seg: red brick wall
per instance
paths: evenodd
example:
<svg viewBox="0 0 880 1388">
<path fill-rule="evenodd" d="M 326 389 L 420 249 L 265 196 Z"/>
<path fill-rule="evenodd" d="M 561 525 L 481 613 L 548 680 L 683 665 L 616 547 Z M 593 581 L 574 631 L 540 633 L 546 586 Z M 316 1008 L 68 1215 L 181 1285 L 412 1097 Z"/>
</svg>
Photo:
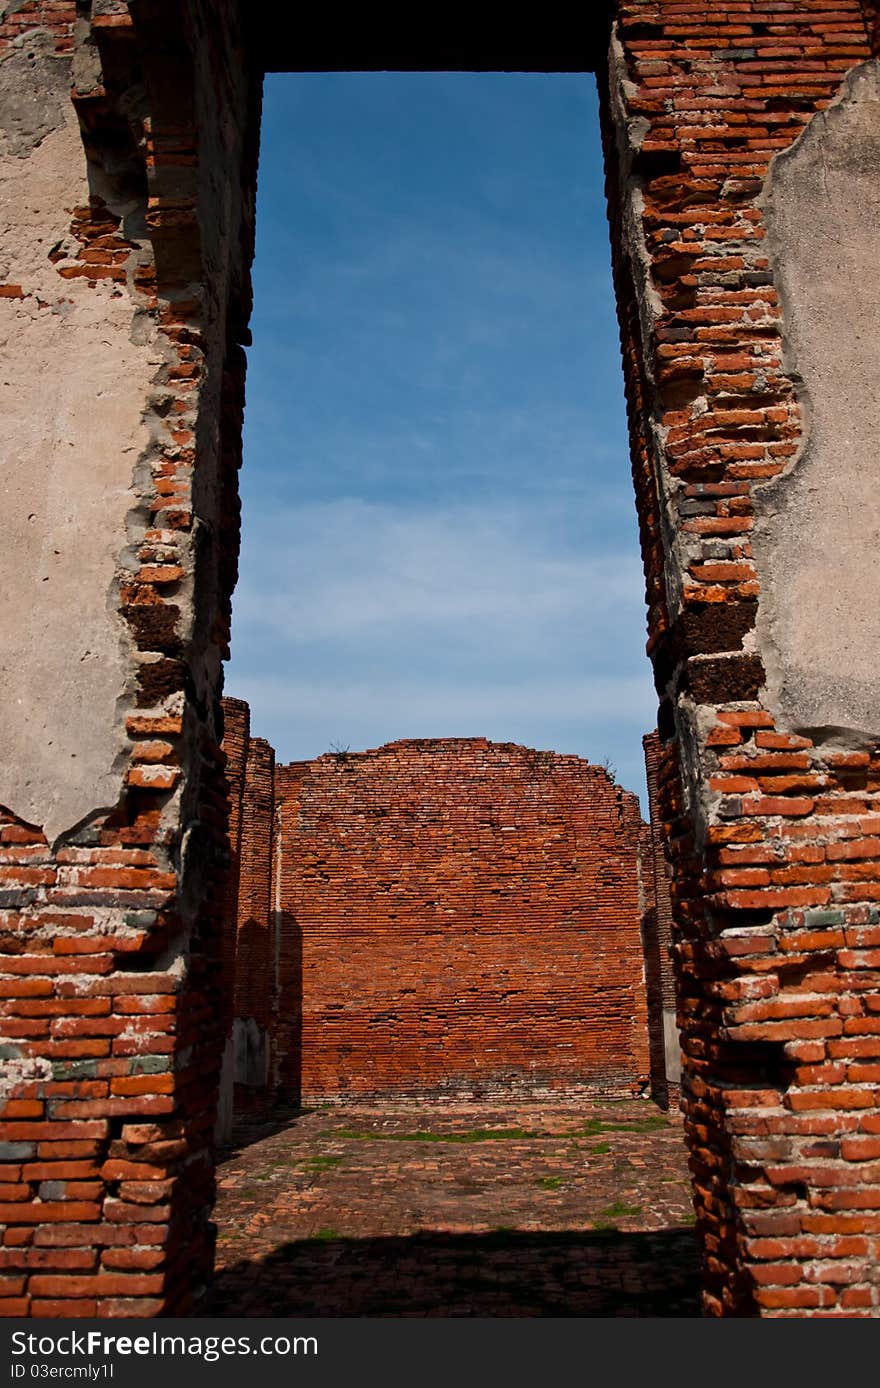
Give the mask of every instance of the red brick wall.
<svg viewBox="0 0 880 1388">
<path fill-rule="evenodd" d="M 665 1064 L 661 964 L 661 947 L 658 932 L 658 921 L 654 888 L 653 849 L 650 825 L 645 825 L 640 833 L 639 852 L 640 879 L 642 887 L 642 908 L 641 923 L 647 1015 L 651 1098 L 663 1108 L 668 1107 L 669 1097 Z"/>
<path fill-rule="evenodd" d="M 659 1047 L 663 1079 L 658 1086 L 660 1101 L 677 1103 L 679 1096 L 679 1074 L 678 1047 L 672 1025 L 676 1009 L 675 983 L 672 956 L 672 903 L 670 887 L 670 869 L 665 850 L 658 780 L 661 763 L 661 748 L 657 731 L 643 737 L 649 807 L 649 821 L 645 830 L 645 872 L 650 875 L 652 894 L 652 911 L 647 914 L 645 945 L 647 988 L 652 1048 Z M 676 1052 L 673 1064 L 671 1052 Z"/>
<path fill-rule="evenodd" d="M 674 0 L 624 0 L 616 6 L 620 46 L 603 98 L 613 243 L 649 604 L 649 647 L 660 697 L 657 788 L 672 865 L 678 1005 L 686 1065 L 683 1098 L 704 1264 L 704 1310 L 713 1315 L 877 1315 L 876 1241 L 880 1228 L 880 1023 L 877 1019 L 880 876 L 880 762 L 869 750 L 851 752 L 814 736 L 792 736 L 766 707 L 761 642 L 755 627 L 760 585 L 751 545 L 755 488 L 788 470 L 802 442 L 804 419 L 782 356 L 782 310 L 768 257 L 761 195 L 771 162 L 835 96 L 847 71 L 870 55 L 866 24 L 876 7 L 853 0 L 740 0 L 708 6 Z"/>
<path fill-rule="evenodd" d="M 221 979 L 224 1034 L 230 1034 L 235 1010 L 236 966 L 242 847 L 242 814 L 250 738 L 250 709 L 244 701 L 225 697 L 222 702 L 224 728 L 222 746 L 226 758 L 225 773 L 229 796 L 228 844 L 229 860 L 223 887 L 222 974 Z"/>
<path fill-rule="evenodd" d="M 277 1007 L 277 983 L 275 915 L 272 908 L 275 804 L 275 752 L 264 739 L 250 737 L 250 710 L 245 702 L 231 698 L 222 699 L 224 726 L 223 750 L 226 755 L 226 776 L 229 792 L 229 865 L 223 881 L 224 919 L 222 937 L 224 1031 L 232 1050 L 226 1062 L 232 1071 L 224 1076 L 224 1088 L 234 1082 L 236 1103 L 242 1105 L 254 1098 L 253 1089 L 264 1093 L 269 1080 L 272 1043 Z M 228 1135 L 228 1113 L 223 1113 L 223 1132 Z M 224 1105 L 232 1098 L 228 1089 L 224 1094 Z"/>
<path fill-rule="evenodd" d="M 282 1078 L 309 1098 L 352 1094 L 456 1092 L 484 1093 L 517 1087 L 552 1090 L 586 1086 L 639 1091 L 648 1071 L 637 858 L 641 821 L 635 796 L 616 787 L 603 770 L 571 757 L 471 739 L 399 742 L 367 753 L 324 756 L 313 763 L 279 769 L 281 1013 L 289 1032 L 282 1043 Z"/>
<path fill-rule="evenodd" d="M 50 30 L 68 81 L 74 40 L 90 50 L 72 98 L 104 193 L 127 203 L 141 191 L 147 232 L 135 242 L 122 233 L 122 218 L 99 196 L 88 197 L 83 153 L 83 204 L 67 209 L 71 237 L 62 251 L 33 247 L 55 265 L 61 305 L 72 283 L 110 281 L 135 314 L 151 318 L 161 333 L 154 385 L 143 407 L 153 420 L 149 454 L 137 459 L 128 550 L 119 565 L 118 609 L 130 628 L 134 650 L 125 723 L 128 757 L 119 804 L 100 808 L 52 847 L 40 830 L 0 808 L 0 1030 L 6 1051 L 0 1075 L 0 1157 L 2 1169 L 0 1315 L 141 1317 L 189 1310 L 212 1265 L 213 1132 L 224 1015 L 218 986 L 226 809 L 214 702 L 226 643 L 235 543 L 229 538 L 222 564 L 214 538 L 224 519 L 234 532 L 244 359 L 233 335 L 247 313 L 247 218 L 223 241 L 238 213 L 245 126 L 253 120 L 255 98 L 246 67 L 223 65 L 236 19 L 232 3 L 211 4 L 209 28 L 195 55 L 182 28 L 201 8 L 161 0 L 147 8 L 104 0 L 89 28 L 86 8 L 64 0 L 34 0 L 10 9 L 0 23 L 0 52 L 30 29 Z M 196 149 L 211 150 L 223 138 L 214 181 L 199 180 Z"/>
<path fill-rule="evenodd" d="M 54 51 L 58 56 L 71 54 L 74 46 L 74 28 L 76 20 L 76 0 L 27 0 L 14 7 L 6 6 L 7 13 L 0 20 L 0 54 L 4 53 L 22 36 L 37 29 L 50 33 L 55 40 Z"/>
</svg>

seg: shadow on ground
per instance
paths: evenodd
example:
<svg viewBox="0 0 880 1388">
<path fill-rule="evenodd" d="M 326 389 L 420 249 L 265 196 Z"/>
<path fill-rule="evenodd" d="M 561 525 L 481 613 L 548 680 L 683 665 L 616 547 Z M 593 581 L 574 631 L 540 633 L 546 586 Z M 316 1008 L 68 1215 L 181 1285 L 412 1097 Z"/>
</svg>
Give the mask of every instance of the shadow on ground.
<svg viewBox="0 0 880 1388">
<path fill-rule="evenodd" d="M 317 1237 L 283 1244 L 261 1261 L 240 1261 L 219 1273 L 205 1315 L 224 1317 L 258 1316 L 427 1317 L 698 1317 L 698 1258 L 691 1229 L 669 1229 L 649 1232 L 537 1232 L 501 1229 L 483 1235 L 422 1232 L 410 1236 L 351 1239 L 325 1229 Z"/>
<path fill-rule="evenodd" d="M 294 1130 L 299 1122 L 313 1113 L 315 1109 L 294 1104 L 268 1104 L 258 1099 L 250 1112 L 237 1110 L 233 1132 L 226 1142 L 221 1142 L 217 1150 L 218 1165 L 222 1165 L 252 1146 L 280 1133 Z"/>
</svg>

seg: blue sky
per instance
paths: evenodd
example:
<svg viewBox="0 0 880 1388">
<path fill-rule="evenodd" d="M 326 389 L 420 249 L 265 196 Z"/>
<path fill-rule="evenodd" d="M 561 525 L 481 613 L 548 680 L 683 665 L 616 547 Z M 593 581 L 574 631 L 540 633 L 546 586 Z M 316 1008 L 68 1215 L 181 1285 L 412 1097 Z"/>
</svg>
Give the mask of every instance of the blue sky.
<svg viewBox="0 0 880 1388">
<path fill-rule="evenodd" d="M 579 74 L 280 74 L 267 79 L 259 184 L 253 346 L 249 352 L 243 493 L 243 544 L 226 691 L 251 702 L 253 731 L 270 739 L 282 761 L 310 759 L 337 746 L 357 750 L 402 737 L 480 736 L 611 761 L 622 784 L 645 795 L 640 736 L 655 724 L 656 702 L 646 657 L 644 592 L 629 464 L 593 78 Z"/>
</svg>

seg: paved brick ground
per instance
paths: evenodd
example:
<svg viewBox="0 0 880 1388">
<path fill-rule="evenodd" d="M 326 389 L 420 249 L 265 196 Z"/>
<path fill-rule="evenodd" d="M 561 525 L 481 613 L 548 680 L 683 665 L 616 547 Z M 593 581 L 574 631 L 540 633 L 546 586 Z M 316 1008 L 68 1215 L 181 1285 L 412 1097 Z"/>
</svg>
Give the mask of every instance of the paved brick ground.
<svg viewBox="0 0 880 1388">
<path fill-rule="evenodd" d="M 681 1121 L 643 1101 L 481 1105 L 432 1104 L 420 1108 L 326 1107 L 243 1125 L 219 1170 L 217 1274 L 209 1313 L 224 1316 L 697 1316 L 697 1266 Z"/>
</svg>

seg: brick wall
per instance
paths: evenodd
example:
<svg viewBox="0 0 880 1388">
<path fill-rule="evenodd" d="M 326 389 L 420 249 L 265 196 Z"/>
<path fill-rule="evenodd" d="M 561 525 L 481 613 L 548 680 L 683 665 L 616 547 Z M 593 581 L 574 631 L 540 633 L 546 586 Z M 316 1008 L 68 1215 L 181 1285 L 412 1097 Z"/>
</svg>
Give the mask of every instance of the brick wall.
<svg viewBox="0 0 880 1388">
<path fill-rule="evenodd" d="M 37 304 L 27 273 L 0 294 L 48 315 L 94 294 L 96 322 L 109 301 L 128 306 L 120 350 L 134 338 L 151 341 L 154 378 L 139 410 L 151 424 L 145 453 L 132 449 L 128 533 L 118 539 L 122 554 L 103 577 L 102 606 L 115 605 L 129 661 L 121 710 L 118 803 L 97 802 L 87 817 L 52 840 L 9 808 L 0 810 L 0 1029 L 4 1055 L 0 1089 L 0 1156 L 2 1160 L 0 1315 L 146 1317 L 190 1308 L 212 1265 L 213 1132 L 223 1021 L 218 988 L 226 805 L 215 698 L 226 642 L 237 545 L 236 485 L 244 361 L 236 337 L 247 314 L 248 222 L 239 187 L 253 186 L 253 132 L 259 92 L 245 66 L 230 64 L 237 5 L 158 3 L 136 9 L 116 0 L 32 0 L 5 10 L 0 26 L 0 82 L 8 59 L 44 52 L 48 33 L 65 97 L 70 90 L 90 160 L 91 188 L 81 150 L 81 198 L 74 206 L 45 208 L 47 221 L 21 249 L 22 265 L 45 277 L 47 259 L 58 285 Z M 75 672 L 63 668 L 52 677 L 71 689 L 70 719 L 79 719 Z M 47 105 L 46 135 L 54 135 L 71 114 Z M 59 486 L 75 495 L 79 479 L 62 456 Z M 216 178 L 200 177 L 197 151 L 215 164 Z M 231 528 L 222 561 L 214 537 Z M 27 98 L 37 110 L 45 92 L 38 86 Z M 75 360 L 69 369 L 88 372 L 88 360 Z"/>
<path fill-rule="evenodd" d="M 242 798 L 240 868 L 237 920 L 236 968 L 234 998 L 235 1022 L 235 1081 L 250 1088 L 264 1089 L 269 1079 L 269 1035 L 276 1007 L 275 936 L 272 908 L 273 832 L 275 810 L 274 751 L 263 738 L 250 740 Z"/>
<path fill-rule="evenodd" d="M 664 1041 L 661 971 L 661 946 L 658 934 L 658 923 L 655 896 L 651 829 L 645 824 L 640 835 L 639 848 L 639 867 L 642 886 L 642 948 L 644 960 L 651 1096 L 663 1108 L 669 1107 L 669 1091 L 666 1072 Z"/>
<path fill-rule="evenodd" d="M 347 1095 L 509 1092 L 591 1088 L 638 1092 L 647 1082 L 648 1070 L 637 854 L 641 821 L 636 798 L 613 784 L 605 772 L 576 758 L 469 739 L 401 742 L 367 753 L 322 756 L 316 762 L 278 769 L 280 1009 L 279 1072 L 285 1087 L 311 1099 Z"/>
<path fill-rule="evenodd" d="M 661 700 L 654 777 L 673 874 L 675 961 L 685 1064 L 683 1098 L 703 1259 L 705 1311 L 717 1315 L 880 1315 L 876 1262 L 880 1217 L 878 950 L 880 943 L 880 765 L 873 745 L 854 729 L 849 747 L 837 729 L 787 726 L 767 687 L 776 656 L 764 586 L 783 577 L 755 560 L 754 521 L 783 528 L 785 487 L 802 456 L 807 423 L 784 357 L 786 321 L 768 245 L 764 198 L 772 163 L 839 94 L 845 74 L 870 56 L 866 25 L 876 7 L 847 2 L 760 0 L 707 6 L 671 0 L 620 3 L 603 101 L 613 245 L 649 606 L 649 647 Z"/>
<path fill-rule="evenodd" d="M 244 701 L 231 698 L 223 698 L 223 734 L 222 747 L 226 758 L 225 771 L 229 797 L 228 842 L 229 860 L 224 884 L 223 897 L 222 971 L 221 980 L 225 1033 L 230 1034 L 235 1008 L 236 964 L 240 892 L 242 872 L 243 807 L 250 745 L 250 709 Z"/>
</svg>

